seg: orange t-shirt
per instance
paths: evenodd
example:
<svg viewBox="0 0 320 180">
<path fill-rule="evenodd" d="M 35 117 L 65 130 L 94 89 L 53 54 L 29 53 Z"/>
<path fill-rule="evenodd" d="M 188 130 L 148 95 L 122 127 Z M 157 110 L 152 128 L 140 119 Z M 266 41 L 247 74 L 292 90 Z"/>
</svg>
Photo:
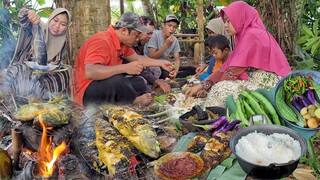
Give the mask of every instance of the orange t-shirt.
<svg viewBox="0 0 320 180">
<path fill-rule="evenodd" d="M 219 69 L 222 65 L 223 64 L 222 60 L 216 60 L 215 63 L 213 70 L 213 72 Z"/>
<path fill-rule="evenodd" d="M 88 39 L 82 46 L 79 51 L 77 58 L 74 65 L 74 73 L 75 91 L 73 95 L 73 99 L 76 104 L 83 106 L 83 96 L 86 89 L 93 80 L 85 78 L 85 64 L 99 64 L 109 66 L 117 65 L 122 64 L 122 60 L 118 57 L 122 53 L 125 57 L 133 55 L 135 52 L 131 48 L 121 44 L 115 32 L 114 28 L 110 25 L 108 29 L 95 34 Z"/>
</svg>

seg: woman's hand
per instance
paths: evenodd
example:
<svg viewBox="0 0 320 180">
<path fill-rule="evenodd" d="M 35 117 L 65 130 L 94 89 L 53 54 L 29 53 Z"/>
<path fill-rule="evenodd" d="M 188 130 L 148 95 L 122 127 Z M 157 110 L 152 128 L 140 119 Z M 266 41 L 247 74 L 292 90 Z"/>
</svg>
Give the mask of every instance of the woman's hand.
<svg viewBox="0 0 320 180">
<path fill-rule="evenodd" d="M 34 10 L 28 10 L 28 18 L 31 23 L 36 25 L 40 24 L 40 18 L 36 13 Z"/>
<path fill-rule="evenodd" d="M 204 90 L 204 89 L 201 84 L 199 84 L 193 87 L 188 88 L 188 89 L 185 93 L 185 97 L 186 99 L 193 96 L 197 95 L 198 92 L 202 90 Z"/>
</svg>

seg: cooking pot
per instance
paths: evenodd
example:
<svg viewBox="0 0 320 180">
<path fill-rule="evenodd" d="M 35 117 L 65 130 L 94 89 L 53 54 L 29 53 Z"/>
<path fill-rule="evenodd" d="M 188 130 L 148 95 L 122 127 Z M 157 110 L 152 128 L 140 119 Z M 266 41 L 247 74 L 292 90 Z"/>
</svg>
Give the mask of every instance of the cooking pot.
<svg viewBox="0 0 320 180">
<path fill-rule="evenodd" d="M 250 126 L 242 129 L 233 135 L 230 141 L 230 146 L 233 153 L 236 157 L 238 161 L 241 168 L 250 176 L 254 178 L 261 179 L 278 179 L 289 176 L 297 167 L 300 158 L 305 154 L 307 147 L 306 140 L 300 135 L 295 131 L 291 129 L 284 126 L 274 125 L 270 125 L 265 123 L 258 125 L 252 125 L 252 118 L 250 118 Z M 241 137 L 242 137 L 254 132 L 261 133 L 268 135 L 275 133 L 286 134 L 290 136 L 299 142 L 301 149 L 301 153 L 300 157 L 296 160 L 292 160 L 287 163 L 273 163 L 267 166 L 257 165 L 247 161 L 239 156 L 237 154 L 235 147 Z"/>
</svg>

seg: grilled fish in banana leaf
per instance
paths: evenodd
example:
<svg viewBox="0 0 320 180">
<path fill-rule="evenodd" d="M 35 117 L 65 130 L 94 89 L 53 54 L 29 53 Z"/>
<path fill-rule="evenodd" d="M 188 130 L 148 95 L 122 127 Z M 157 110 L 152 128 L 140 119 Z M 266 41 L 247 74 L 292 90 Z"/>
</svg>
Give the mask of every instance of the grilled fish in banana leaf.
<svg viewBox="0 0 320 180">
<path fill-rule="evenodd" d="M 99 155 L 99 159 L 107 166 L 109 173 L 113 179 L 126 179 L 130 177 L 124 177 L 129 174 L 125 173 L 129 171 L 130 159 L 134 154 L 131 150 L 132 146 L 131 146 L 129 141 L 122 136 L 109 122 L 98 117 L 95 122 L 96 141 L 96 145 L 98 149 Z"/>
<path fill-rule="evenodd" d="M 214 136 L 209 139 L 200 155 L 200 156 L 204 161 L 204 168 L 199 177 L 202 179 L 206 179 L 207 176 L 212 168 L 214 168 L 219 164 L 231 154 L 231 150 L 229 146 L 229 141 L 232 137 L 228 134 L 223 132 L 219 132 Z"/>
<path fill-rule="evenodd" d="M 68 124 L 71 117 L 71 109 L 68 108 L 62 104 L 37 103 L 30 103 L 32 104 L 27 104 L 22 106 L 13 114 L 13 118 L 16 120 L 23 121 L 29 121 L 34 120 L 34 124 L 39 124 L 39 117 L 37 117 L 41 114 L 43 120 L 45 125 L 49 127 L 55 127 L 63 125 Z"/>
<path fill-rule="evenodd" d="M 52 109 L 48 112 L 45 112 L 41 113 L 42 118 L 44 123 L 46 127 L 57 127 L 63 125 L 69 124 L 69 120 L 71 117 L 71 110 L 67 108 L 54 108 L 56 109 Z M 37 116 L 34 120 L 33 124 L 40 124 L 39 120 L 39 116 Z"/>
<path fill-rule="evenodd" d="M 33 120 L 42 112 L 44 113 L 56 108 L 56 105 L 52 104 L 44 103 L 30 103 L 32 104 L 27 104 L 22 106 L 16 110 L 13 114 L 13 119 L 21 121 L 29 121 Z"/>
<path fill-rule="evenodd" d="M 156 138 L 157 135 L 155 131 L 152 126 L 147 119 L 142 118 L 142 116 L 136 112 L 119 107 L 112 106 L 106 109 L 104 114 L 108 119 L 111 124 L 125 137 L 140 151 L 150 157 L 154 158 L 158 158 L 160 153 L 160 145 Z"/>
</svg>

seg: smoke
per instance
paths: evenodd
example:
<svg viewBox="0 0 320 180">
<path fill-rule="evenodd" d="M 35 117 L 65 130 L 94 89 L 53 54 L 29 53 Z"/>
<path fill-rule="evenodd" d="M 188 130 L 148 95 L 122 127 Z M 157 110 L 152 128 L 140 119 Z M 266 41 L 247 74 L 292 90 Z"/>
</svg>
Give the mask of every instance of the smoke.
<svg viewBox="0 0 320 180">
<path fill-rule="evenodd" d="M 16 39 L 14 36 L 12 30 L 11 32 L 11 27 L 9 11 L 6 9 L 0 8 L 0 70 L 7 67 L 13 55 L 15 49 L 16 43 Z"/>
</svg>

